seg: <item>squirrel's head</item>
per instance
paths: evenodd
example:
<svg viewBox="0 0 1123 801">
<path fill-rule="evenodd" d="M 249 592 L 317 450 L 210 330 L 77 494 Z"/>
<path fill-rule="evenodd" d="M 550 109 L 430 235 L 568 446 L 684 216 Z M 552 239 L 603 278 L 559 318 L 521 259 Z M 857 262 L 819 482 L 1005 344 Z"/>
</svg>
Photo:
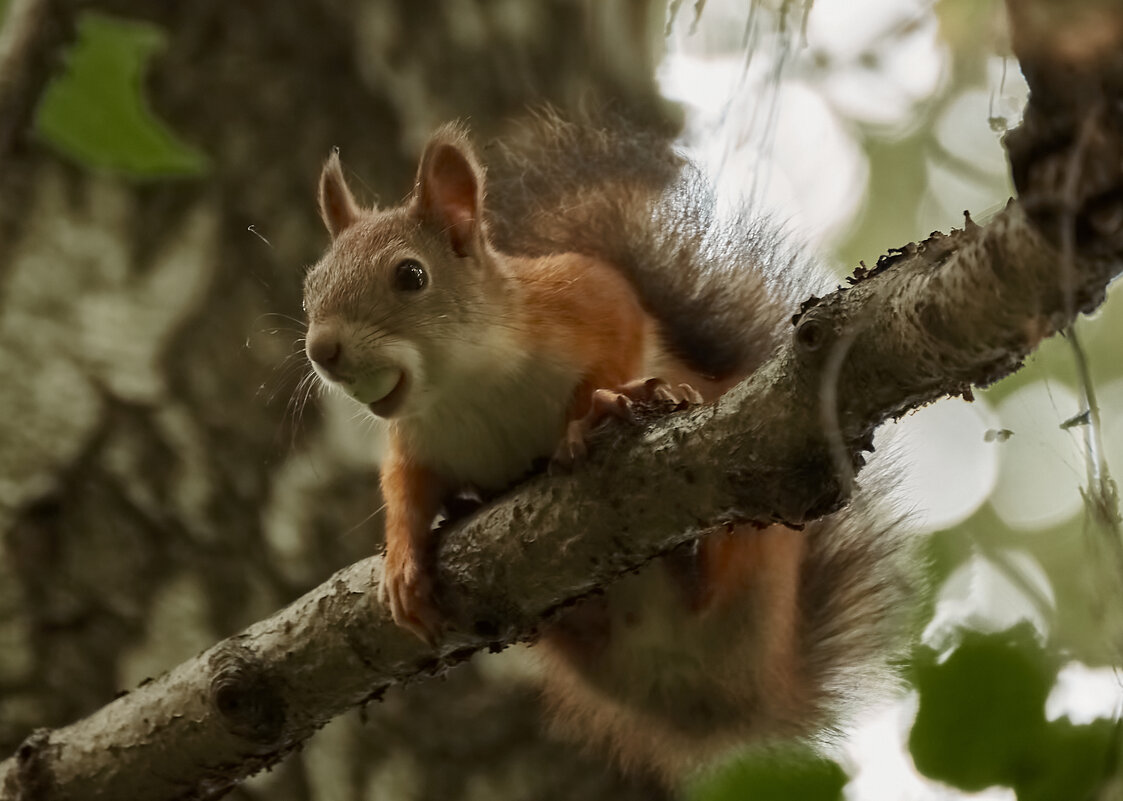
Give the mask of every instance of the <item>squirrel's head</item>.
<svg viewBox="0 0 1123 801">
<path fill-rule="evenodd" d="M 328 251 L 306 276 L 303 303 L 309 319 L 305 352 L 319 376 L 383 418 L 417 413 L 465 378 L 471 369 L 485 368 L 490 338 L 502 334 L 501 304 L 508 284 L 501 259 L 489 243 L 484 221 L 484 173 L 463 129 L 446 125 L 431 137 L 422 155 L 413 192 L 403 205 L 383 210 L 360 208 L 346 183 L 337 153 L 323 167 L 319 190 L 320 213 L 333 240 Z"/>
</svg>

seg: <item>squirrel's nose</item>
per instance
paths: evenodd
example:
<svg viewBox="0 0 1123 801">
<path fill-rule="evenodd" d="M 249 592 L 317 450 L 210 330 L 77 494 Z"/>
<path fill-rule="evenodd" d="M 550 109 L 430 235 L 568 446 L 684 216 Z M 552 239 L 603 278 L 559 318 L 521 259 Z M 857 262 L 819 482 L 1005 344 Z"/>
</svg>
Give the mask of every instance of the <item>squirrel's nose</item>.
<svg viewBox="0 0 1123 801">
<path fill-rule="evenodd" d="M 338 335 L 329 329 L 319 328 L 309 331 L 305 348 L 308 359 L 329 372 L 333 372 L 338 366 L 342 350 L 340 339 Z"/>
</svg>

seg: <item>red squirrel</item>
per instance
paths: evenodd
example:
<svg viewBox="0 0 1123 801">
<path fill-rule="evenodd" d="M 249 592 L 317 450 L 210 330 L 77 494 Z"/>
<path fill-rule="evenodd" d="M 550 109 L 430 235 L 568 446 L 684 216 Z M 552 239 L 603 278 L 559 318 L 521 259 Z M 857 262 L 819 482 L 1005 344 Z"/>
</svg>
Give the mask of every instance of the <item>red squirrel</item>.
<svg viewBox="0 0 1123 801">
<path fill-rule="evenodd" d="M 467 489 L 501 491 L 546 456 L 569 465 L 583 454 L 586 433 L 607 416 L 627 417 L 632 403 L 662 397 L 689 404 L 710 402 L 761 365 L 780 337 L 810 263 L 760 222 L 746 216 L 723 224 L 698 172 L 657 135 L 613 133 L 544 114 L 527 125 L 522 136 L 490 151 L 487 172 L 463 127 L 449 124 L 433 134 L 421 155 L 414 191 L 401 206 L 361 209 L 347 186 L 337 154 L 330 157 L 321 174 L 318 202 L 333 243 L 305 279 L 306 353 L 318 375 L 387 422 L 390 444 L 380 472 L 386 508 L 386 553 L 380 593 L 396 622 L 432 643 L 440 634 L 441 616 L 432 599 L 431 528 L 446 496 Z M 899 655 L 910 560 L 902 537 L 864 514 L 861 505 L 802 530 L 749 523 L 726 527 L 624 579 L 545 626 L 538 648 L 549 662 L 546 690 L 560 727 L 593 746 L 608 746 L 627 767 L 653 770 L 672 779 L 717 752 L 744 742 L 781 737 L 817 737 L 839 722 L 853 701 L 891 680 L 890 661 Z"/>
</svg>

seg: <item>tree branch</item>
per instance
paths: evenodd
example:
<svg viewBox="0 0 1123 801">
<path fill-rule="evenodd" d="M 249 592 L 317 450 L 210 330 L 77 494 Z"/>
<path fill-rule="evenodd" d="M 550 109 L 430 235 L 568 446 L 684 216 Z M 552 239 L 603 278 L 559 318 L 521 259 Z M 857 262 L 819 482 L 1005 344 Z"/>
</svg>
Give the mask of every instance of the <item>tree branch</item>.
<svg viewBox="0 0 1123 801">
<path fill-rule="evenodd" d="M 431 675 L 481 649 L 532 636 L 537 623 L 561 606 L 725 520 L 782 520 L 796 525 L 842 505 L 846 488 L 835 472 L 837 442 L 821 427 L 821 389 L 834 342 L 853 342 L 837 374 L 842 446 L 852 462 L 878 422 L 942 395 L 967 392 L 971 384 L 988 383 L 1012 371 L 1044 335 L 1068 323 L 1055 273 L 1058 254 L 1029 225 L 1020 207 L 1012 204 L 989 224 L 930 239 L 884 260 L 859 283 L 817 302 L 801 315 L 793 336 L 765 366 L 713 406 L 663 417 L 641 431 L 612 428 L 584 468 L 571 476 L 540 476 L 446 531 L 439 554 L 441 597 L 455 628 L 437 652 L 395 626 L 372 598 L 381 564 L 377 557 L 349 567 L 285 609 L 70 726 L 34 737 L 0 768 L 0 799 L 204 798 L 280 759 L 336 714 L 378 696 L 391 684 Z M 1078 297 L 1101 298 L 1108 279 L 1120 271 L 1120 261 L 1078 260 Z"/>
<path fill-rule="evenodd" d="M 1109 56 L 1077 74 L 1079 92 L 1053 80 L 1037 83 L 1032 63 L 1027 70 L 1033 92 L 1026 128 L 1011 137 L 1011 160 L 1024 204 L 1011 204 L 984 227 L 967 220 L 964 230 L 908 245 L 856 274 L 851 286 L 803 305 L 790 337 L 767 364 L 714 405 L 668 416 L 650 410 L 642 430 L 614 427 L 604 433 L 588 464 L 572 475 L 537 477 L 444 532 L 438 560 L 443 603 L 452 627 L 440 650 L 432 651 L 398 628 L 371 599 L 382 561 L 376 558 L 349 567 L 283 610 L 66 728 L 34 734 L 0 769 L 0 799 L 190 799 L 218 797 L 237 781 L 281 759 L 334 715 L 377 697 L 390 685 L 434 674 L 480 650 L 531 637 L 539 622 L 571 601 L 721 522 L 733 520 L 804 522 L 842 506 L 876 425 L 946 394 L 966 394 L 1013 371 L 1038 343 L 1102 301 L 1107 283 L 1123 269 L 1123 160 L 1116 158 L 1123 136 L 1118 58 Z M 1067 106 L 1068 135 L 1033 121 L 1058 91 L 1085 98 L 1080 107 Z M 1058 153 L 1066 165 L 1079 158 L 1081 184 L 1055 180 Z"/>
</svg>

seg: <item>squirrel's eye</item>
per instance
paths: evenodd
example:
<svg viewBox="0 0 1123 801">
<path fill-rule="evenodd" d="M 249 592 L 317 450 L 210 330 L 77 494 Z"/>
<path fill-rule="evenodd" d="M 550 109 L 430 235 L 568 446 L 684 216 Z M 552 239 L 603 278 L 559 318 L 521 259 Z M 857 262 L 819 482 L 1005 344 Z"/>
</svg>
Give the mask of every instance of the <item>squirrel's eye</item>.
<svg viewBox="0 0 1123 801">
<path fill-rule="evenodd" d="M 428 276 L 423 266 L 416 259 L 405 259 L 397 264 L 394 269 L 393 282 L 395 289 L 408 292 L 421 290 L 428 284 Z"/>
</svg>

